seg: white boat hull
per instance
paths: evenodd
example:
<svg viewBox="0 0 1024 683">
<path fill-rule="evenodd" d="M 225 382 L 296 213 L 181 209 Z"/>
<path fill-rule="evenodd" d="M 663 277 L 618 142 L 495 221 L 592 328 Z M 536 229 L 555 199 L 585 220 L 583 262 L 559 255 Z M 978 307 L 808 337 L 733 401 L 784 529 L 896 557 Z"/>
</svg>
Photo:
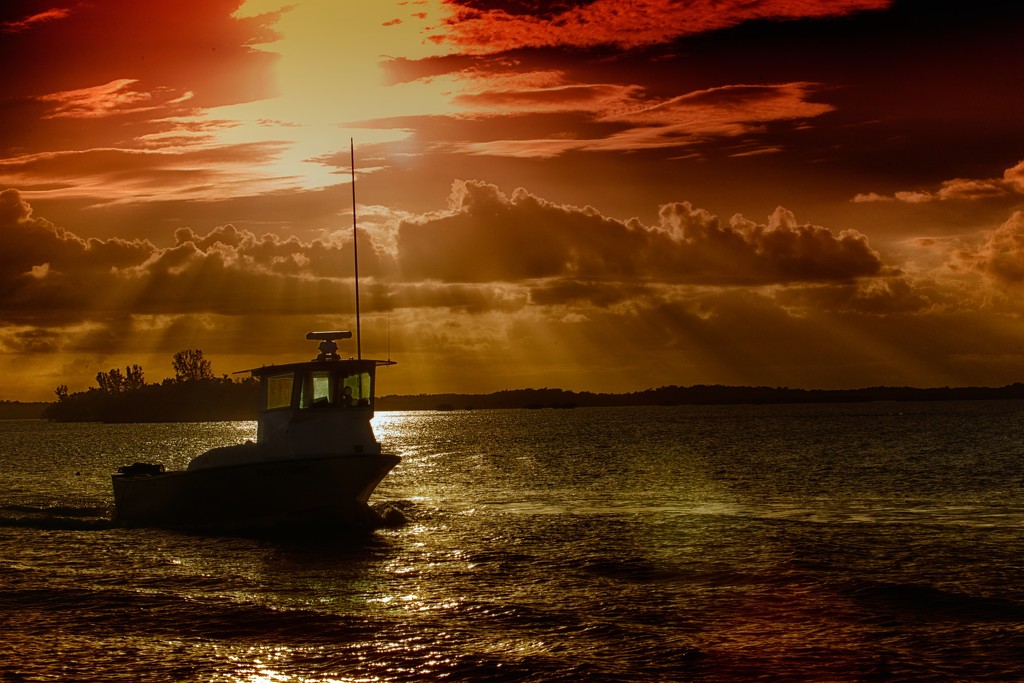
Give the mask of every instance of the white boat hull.
<svg viewBox="0 0 1024 683">
<path fill-rule="evenodd" d="M 112 478 L 115 502 L 115 522 L 132 526 L 151 526 L 224 531 L 267 531 L 315 529 L 352 529 L 379 526 L 379 517 L 366 505 L 370 495 L 383 478 L 401 460 L 398 456 L 387 454 L 347 454 L 317 456 L 161 473 L 150 475 L 115 474 Z"/>
</svg>

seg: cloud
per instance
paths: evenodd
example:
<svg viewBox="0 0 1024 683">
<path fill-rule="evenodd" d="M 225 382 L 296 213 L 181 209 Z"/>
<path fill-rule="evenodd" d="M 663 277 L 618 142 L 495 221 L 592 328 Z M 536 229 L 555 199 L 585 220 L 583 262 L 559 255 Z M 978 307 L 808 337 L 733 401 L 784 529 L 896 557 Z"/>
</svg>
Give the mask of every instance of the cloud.
<svg viewBox="0 0 1024 683">
<path fill-rule="evenodd" d="M 154 111 L 169 105 L 181 104 L 192 97 L 192 92 L 172 98 L 168 96 L 169 90 L 165 88 L 154 92 L 140 92 L 133 87 L 138 84 L 138 80 L 125 78 L 112 81 L 103 85 L 49 94 L 38 97 L 39 102 L 53 103 L 53 109 L 44 118 L 94 119 L 130 113 L 134 114 Z"/>
<path fill-rule="evenodd" d="M 635 108 L 637 99 L 642 95 L 642 89 L 636 85 L 567 83 L 562 75 L 546 72 L 527 74 L 514 78 L 492 76 L 480 79 L 479 86 L 473 87 L 473 80 L 460 80 L 463 90 L 453 98 L 453 103 L 470 110 L 463 116 L 469 116 L 474 109 L 487 115 L 577 111 L 595 112 L 605 114 L 631 106 Z"/>
<path fill-rule="evenodd" d="M 905 277 L 885 277 L 845 285 L 815 286 L 803 286 L 781 289 L 774 293 L 774 300 L 797 315 L 819 315 L 823 313 L 856 314 L 879 316 L 890 316 L 904 314 L 922 313 L 950 303 L 949 297 L 943 295 L 926 284 L 914 282 Z"/>
<path fill-rule="evenodd" d="M 742 137 L 761 132 L 769 124 L 805 121 L 833 111 L 834 106 L 810 100 L 822 85 L 805 82 L 756 85 L 736 84 L 695 91 L 671 98 L 652 98 L 639 86 L 590 85 L 550 83 L 542 87 L 517 88 L 514 84 L 502 84 L 499 89 L 480 89 L 472 95 L 460 95 L 456 101 L 482 108 L 480 116 L 538 113 L 577 113 L 587 117 L 590 130 L 601 130 L 606 133 L 600 137 L 579 135 L 513 140 L 507 139 L 444 145 L 445 149 L 480 155 L 550 158 L 571 151 L 625 151 L 685 147 L 715 139 Z M 746 154 L 765 153 L 776 149 L 756 149 Z"/>
<path fill-rule="evenodd" d="M 103 272 L 132 265 L 150 254 L 153 248 L 151 244 L 142 241 L 83 239 L 41 218 L 33 218 L 31 207 L 15 189 L 0 191 L 0 242 L 3 246 L 0 262 L 0 276 L 4 281 L 27 274 L 32 274 L 34 268 L 42 269 L 35 272 L 34 279 L 47 279 L 38 276 L 44 272 L 49 276 L 58 271 Z"/>
<path fill-rule="evenodd" d="M 976 201 L 1020 195 L 1024 195 L 1024 161 L 1020 161 L 1014 166 L 1005 170 L 1001 178 L 976 179 L 960 178 L 944 181 L 938 190 L 932 191 L 920 190 L 896 192 L 893 196 L 882 195 L 874 192 L 859 194 L 854 197 L 852 201 L 858 203 L 897 201 L 908 203 L 922 203 L 953 200 Z"/>
<path fill-rule="evenodd" d="M 582 3 L 540 3 L 476 0 L 454 0 L 451 4 L 451 16 L 431 38 L 434 42 L 474 53 L 492 53 L 527 47 L 546 47 L 555 46 L 588 47 L 603 45 L 632 48 L 669 42 L 679 37 L 723 29 L 753 20 L 838 16 L 860 11 L 884 9 L 891 5 L 891 0 L 834 0 L 830 2 L 809 3 L 799 0 L 766 0 L 754 3 L 743 0 L 703 0 L 681 3 L 670 0 L 598 0 Z"/>
<path fill-rule="evenodd" d="M 262 170 L 282 153 L 283 143 L 255 143 L 231 145 L 204 145 L 198 137 L 192 137 L 185 148 L 168 146 L 158 149 L 91 148 L 80 151 L 51 152 L 19 156 L 0 160 L 0 183 L 43 192 L 48 196 L 66 199 L 82 198 L 92 207 L 179 200 L 197 200 L 220 201 L 233 196 L 247 197 L 282 189 L 282 179 L 265 175 Z M 285 180 L 294 185 L 295 178 Z"/>
<path fill-rule="evenodd" d="M 609 116 L 605 120 L 627 122 L 636 126 L 612 136 L 593 147 L 608 149 L 636 149 L 680 146 L 714 137 L 739 137 L 759 130 L 767 123 L 799 120 L 813 118 L 834 110 L 833 106 L 823 103 L 811 102 L 808 98 L 821 86 L 811 83 L 795 82 L 791 83 L 756 85 L 730 85 L 692 92 L 640 109 Z"/>
<path fill-rule="evenodd" d="M 221 313 L 230 315 L 279 312 L 304 313 L 347 310 L 352 306 L 351 277 L 352 249 L 351 239 L 326 237 L 305 241 L 268 234 L 260 237 L 226 224 L 202 236 L 187 228 L 177 230 L 173 247 L 159 248 L 146 240 L 85 239 L 32 214 L 32 209 L 15 189 L 0 192 L 0 317 L 9 322 L 34 321 L 39 324 L 65 324 L 104 315 Z M 371 282 L 393 268 L 390 257 L 367 237 L 360 254 L 361 273 Z"/>
<path fill-rule="evenodd" d="M 684 202 L 663 205 L 656 226 L 610 218 L 593 209 L 554 204 L 520 188 L 508 197 L 493 185 L 472 181 L 454 183 L 448 209 L 401 220 L 394 244 L 387 244 L 388 230 L 363 231 L 359 268 L 376 309 L 437 307 L 470 311 L 519 309 L 529 304 L 560 305 L 575 301 L 607 306 L 648 295 L 652 287 L 672 285 L 754 286 L 799 282 L 847 282 L 879 275 L 885 268 L 862 234 L 797 223 L 791 212 L 779 207 L 764 225 L 736 216 L 726 226 L 708 212 Z M 352 239 L 345 233 L 308 240 L 255 233 L 226 224 L 203 234 L 189 228 L 177 229 L 173 246 L 159 247 L 145 240 L 83 238 L 36 216 L 17 189 L 0 192 L 0 316 L 9 321 L 85 321 L 99 313 L 115 315 L 302 313 L 348 310 L 351 306 Z"/>
<path fill-rule="evenodd" d="M 725 226 L 717 217 L 686 202 L 662 205 L 659 224 L 650 227 L 637 220 L 622 221 L 603 216 L 594 208 L 557 205 L 518 188 L 510 197 L 486 182 L 454 182 L 448 211 L 400 223 L 398 238 L 399 265 L 404 278 L 456 282 L 521 282 L 547 278 L 623 282 L 661 282 L 730 285 L 756 285 L 801 281 L 844 281 L 881 274 L 884 265 L 863 234 L 848 229 L 836 235 L 826 228 L 798 223 L 792 213 L 779 206 L 765 225 L 736 216 Z"/>
<path fill-rule="evenodd" d="M 981 243 L 976 245 L 964 245 L 953 254 L 950 264 L 953 268 L 972 270 L 983 274 L 1000 285 L 1019 286 L 1024 284 L 1024 212 L 1017 211 L 997 229 L 989 232 Z"/>
<path fill-rule="evenodd" d="M 812 83 L 794 82 L 781 84 L 729 85 L 691 92 L 639 109 L 620 113 L 606 118 L 644 124 L 677 124 L 696 120 L 695 129 L 699 132 L 712 132 L 724 125 L 730 127 L 737 122 L 761 122 L 814 117 L 834 109 L 831 105 L 807 102 L 807 97 L 822 86 Z"/>
<path fill-rule="evenodd" d="M 65 8 L 53 8 L 16 20 L 0 22 L 0 32 L 7 33 L 13 33 L 27 30 L 44 23 L 67 18 L 72 12 Z"/>
</svg>

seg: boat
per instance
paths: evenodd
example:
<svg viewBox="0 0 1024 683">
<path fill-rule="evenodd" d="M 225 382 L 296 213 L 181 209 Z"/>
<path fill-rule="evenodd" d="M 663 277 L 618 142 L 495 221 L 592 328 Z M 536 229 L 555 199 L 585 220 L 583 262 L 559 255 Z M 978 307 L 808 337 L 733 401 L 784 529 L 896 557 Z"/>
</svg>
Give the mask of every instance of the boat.
<svg viewBox="0 0 1024 683">
<path fill-rule="evenodd" d="M 382 452 L 371 425 L 374 409 L 376 368 L 394 364 L 393 360 L 341 359 L 336 341 L 353 337 L 347 330 L 308 333 L 305 338 L 321 342 L 315 360 L 268 366 L 247 370 L 260 381 L 260 404 L 256 440 L 211 449 L 192 459 L 185 470 L 166 470 L 162 465 L 139 463 L 120 468 L 112 477 L 115 505 L 114 522 L 129 526 L 150 526 L 234 532 L 264 532 L 333 529 L 364 529 L 382 525 L 384 520 L 369 507 L 368 500 L 375 488 L 400 460 L 399 456 Z"/>
<path fill-rule="evenodd" d="M 248 370 L 260 383 L 260 405 L 256 441 L 213 448 L 192 459 L 184 470 L 167 470 L 161 464 L 137 463 L 120 468 L 112 477 L 115 507 L 114 522 L 124 525 L 169 527 L 234 532 L 320 531 L 366 529 L 401 520 L 400 512 L 381 517 L 371 509 L 367 500 L 381 481 L 401 461 L 397 455 L 384 453 L 372 430 L 377 367 L 396 364 L 390 360 L 363 359 L 361 350 L 354 142 L 350 138 L 356 341 L 356 356 L 342 360 L 337 341 L 354 337 L 350 331 L 309 332 L 305 339 L 319 342 L 316 359 Z"/>
</svg>

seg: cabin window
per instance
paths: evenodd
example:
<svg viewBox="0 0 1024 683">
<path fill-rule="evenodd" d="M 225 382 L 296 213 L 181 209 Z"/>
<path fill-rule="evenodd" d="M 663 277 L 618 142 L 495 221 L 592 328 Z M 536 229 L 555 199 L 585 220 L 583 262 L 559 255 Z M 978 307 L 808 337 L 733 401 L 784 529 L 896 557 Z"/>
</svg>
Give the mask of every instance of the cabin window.
<svg viewBox="0 0 1024 683">
<path fill-rule="evenodd" d="M 333 401 L 331 389 L 332 377 L 328 371 L 316 371 L 305 374 L 300 400 L 300 408 L 304 409 L 312 407 L 329 406 Z"/>
<path fill-rule="evenodd" d="M 291 405 L 292 392 L 294 380 L 293 376 L 290 372 L 289 374 L 275 375 L 267 378 L 266 410 L 287 407 Z"/>
<path fill-rule="evenodd" d="M 372 395 L 370 374 L 365 372 L 353 375 L 346 376 L 343 381 L 340 388 L 341 396 L 340 402 L 343 406 L 366 405 L 370 405 Z"/>
</svg>

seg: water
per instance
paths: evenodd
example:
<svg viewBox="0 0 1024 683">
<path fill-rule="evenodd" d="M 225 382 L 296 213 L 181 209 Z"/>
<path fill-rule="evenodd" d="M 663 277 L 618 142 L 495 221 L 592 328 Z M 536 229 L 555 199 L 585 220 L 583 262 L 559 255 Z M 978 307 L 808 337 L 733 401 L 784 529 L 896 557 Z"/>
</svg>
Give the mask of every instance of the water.
<svg viewBox="0 0 1024 683">
<path fill-rule="evenodd" d="M 253 437 L 254 424 L 66 425 L 29 421 L 0 423 L 0 680 L 15 681 L 581 681 L 1007 681 L 1024 679 L 1024 460 L 1021 456 L 1024 402 L 383 413 L 374 418 L 379 438 L 405 459 L 377 490 L 375 506 L 402 510 L 408 523 L 362 539 L 280 540 L 211 537 L 111 525 L 109 475 L 117 466 L 143 459 L 178 467 L 206 448 Z"/>
</svg>

